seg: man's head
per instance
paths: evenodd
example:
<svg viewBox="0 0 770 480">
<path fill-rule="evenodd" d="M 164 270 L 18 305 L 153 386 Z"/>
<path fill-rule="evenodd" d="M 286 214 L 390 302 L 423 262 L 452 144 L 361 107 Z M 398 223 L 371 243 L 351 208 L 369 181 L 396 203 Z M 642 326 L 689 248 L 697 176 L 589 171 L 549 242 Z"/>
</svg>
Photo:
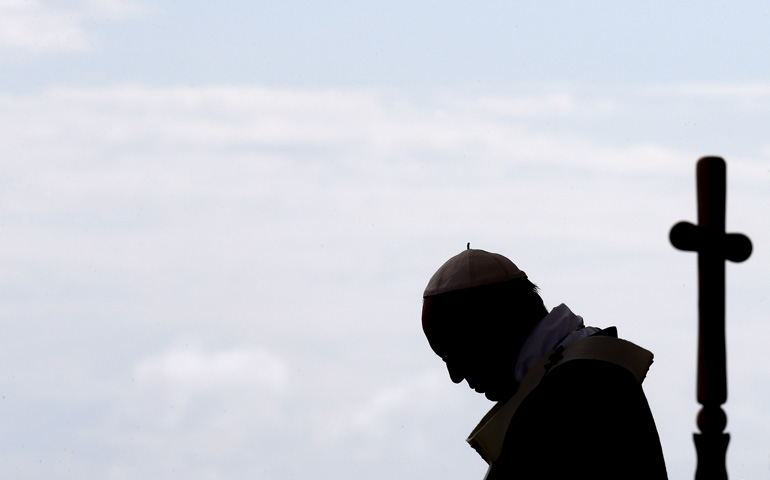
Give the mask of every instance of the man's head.
<svg viewBox="0 0 770 480">
<path fill-rule="evenodd" d="M 446 363 L 451 379 L 456 383 L 466 380 L 471 388 L 495 401 L 506 399 L 514 393 L 517 387 L 513 374 L 520 347 L 532 329 L 547 313 L 536 287 L 511 261 L 500 255 L 480 250 L 469 249 L 447 261 L 434 275 L 425 289 L 422 316 L 423 329 L 432 348 Z"/>
</svg>

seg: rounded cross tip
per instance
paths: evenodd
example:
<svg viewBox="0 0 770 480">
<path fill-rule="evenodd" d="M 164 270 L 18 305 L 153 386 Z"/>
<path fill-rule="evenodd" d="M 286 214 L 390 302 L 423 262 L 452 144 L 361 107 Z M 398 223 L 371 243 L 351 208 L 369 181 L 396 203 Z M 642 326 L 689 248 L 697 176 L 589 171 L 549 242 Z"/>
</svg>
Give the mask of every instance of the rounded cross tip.
<svg viewBox="0 0 770 480">
<path fill-rule="evenodd" d="M 742 262 L 749 258 L 752 252 L 753 248 L 752 244 L 749 238 L 742 234 L 739 233 L 735 234 L 730 234 L 726 235 L 726 247 L 725 255 L 726 259 L 737 263 Z"/>
<path fill-rule="evenodd" d="M 676 224 L 670 229 L 669 237 L 671 244 L 678 249 L 688 251 L 697 251 L 700 245 L 699 238 L 699 227 L 691 223 L 682 221 Z"/>
<path fill-rule="evenodd" d="M 718 165 L 716 164 L 726 165 L 726 164 L 725 160 L 721 157 L 717 156 L 704 156 L 699 159 L 697 163 L 699 165 L 703 164 L 704 166 L 705 164 Z"/>
</svg>

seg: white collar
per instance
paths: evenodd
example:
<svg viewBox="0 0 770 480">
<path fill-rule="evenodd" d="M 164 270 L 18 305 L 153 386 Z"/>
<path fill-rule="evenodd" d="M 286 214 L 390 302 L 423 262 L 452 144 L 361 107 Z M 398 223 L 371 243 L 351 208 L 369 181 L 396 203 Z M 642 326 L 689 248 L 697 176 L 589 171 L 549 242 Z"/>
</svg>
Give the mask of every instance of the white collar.
<svg viewBox="0 0 770 480">
<path fill-rule="evenodd" d="M 532 366 L 540 360 L 546 353 L 560 345 L 566 345 L 597 332 L 598 328 L 590 327 L 584 328 L 583 317 L 574 314 L 565 304 L 560 304 L 542 319 L 534 328 L 521 347 L 514 373 L 516 381 L 520 382 Z"/>
</svg>

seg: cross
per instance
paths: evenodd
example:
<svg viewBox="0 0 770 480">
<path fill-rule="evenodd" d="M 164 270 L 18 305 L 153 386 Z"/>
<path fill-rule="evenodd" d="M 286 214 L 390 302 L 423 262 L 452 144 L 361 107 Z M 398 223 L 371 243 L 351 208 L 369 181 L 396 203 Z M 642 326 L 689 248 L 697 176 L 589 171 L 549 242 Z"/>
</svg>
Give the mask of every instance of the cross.
<svg viewBox="0 0 770 480">
<path fill-rule="evenodd" d="M 727 480 L 725 463 L 729 434 L 723 432 L 727 421 L 726 415 L 721 406 L 727 400 L 725 337 L 725 261 L 742 262 L 750 256 L 752 249 L 751 241 L 744 234 L 725 233 L 726 167 L 724 160 L 718 157 L 703 157 L 697 163 L 698 226 L 687 222 L 680 222 L 673 226 L 670 232 L 670 241 L 677 249 L 698 252 L 699 318 L 697 398 L 702 407 L 697 417 L 697 424 L 701 433 L 693 434 L 698 458 L 698 462 L 695 476 L 696 480 Z"/>
</svg>

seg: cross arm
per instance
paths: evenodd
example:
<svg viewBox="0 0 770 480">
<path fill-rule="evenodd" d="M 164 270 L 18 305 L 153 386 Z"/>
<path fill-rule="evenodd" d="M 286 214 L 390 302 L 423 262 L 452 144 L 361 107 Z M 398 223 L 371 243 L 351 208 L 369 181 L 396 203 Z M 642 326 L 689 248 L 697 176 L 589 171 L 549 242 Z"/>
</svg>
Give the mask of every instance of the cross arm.
<svg viewBox="0 0 770 480">
<path fill-rule="evenodd" d="M 685 251 L 703 251 L 706 245 L 712 245 L 716 247 L 716 251 L 723 253 L 724 259 L 738 263 L 742 262 L 749 258 L 752 252 L 752 243 L 748 237 L 739 233 L 732 233 L 713 236 L 703 227 L 698 226 L 688 222 L 683 221 L 674 225 L 671 230 L 669 237 L 672 244 L 675 248 Z"/>
</svg>

